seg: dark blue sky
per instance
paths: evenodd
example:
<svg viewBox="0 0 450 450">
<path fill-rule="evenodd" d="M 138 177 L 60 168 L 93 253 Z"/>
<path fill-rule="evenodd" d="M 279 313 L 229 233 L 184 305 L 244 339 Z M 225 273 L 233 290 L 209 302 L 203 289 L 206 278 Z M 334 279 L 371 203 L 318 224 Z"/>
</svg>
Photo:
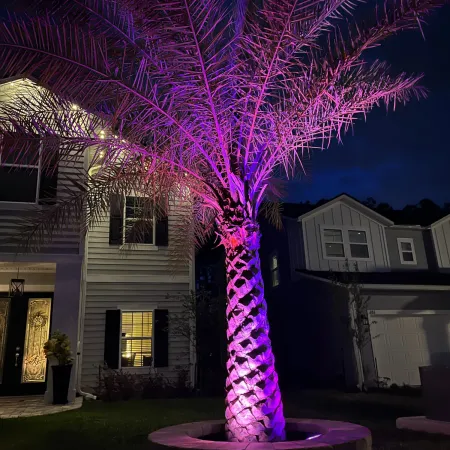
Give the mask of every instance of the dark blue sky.
<svg viewBox="0 0 450 450">
<path fill-rule="evenodd" d="M 450 146 L 449 142 L 450 122 L 450 6 L 435 11 L 428 19 L 428 25 L 424 28 L 425 42 L 419 31 L 409 31 L 390 38 L 380 47 L 371 51 L 370 58 L 379 58 L 390 63 L 394 72 L 404 71 L 425 74 L 422 84 L 430 90 L 429 97 L 420 101 L 414 101 L 387 113 L 385 108 L 373 110 L 368 116 L 367 123 L 362 119 L 356 125 L 353 132 L 345 136 L 342 144 L 333 143 L 331 147 L 321 152 L 316 151 L 308 163 L 310 178 L 290 182 L 288 201 L 316 201 L 322 198 L 330 198 L 344 191 L 360 199 L 372 196 L 379 202 L 389 202 L 395 207 L 402 207 L 408 203 L 416 203 L 423 198 L 429 198 L 438 203 L 450 202 Z"/>
</svg>

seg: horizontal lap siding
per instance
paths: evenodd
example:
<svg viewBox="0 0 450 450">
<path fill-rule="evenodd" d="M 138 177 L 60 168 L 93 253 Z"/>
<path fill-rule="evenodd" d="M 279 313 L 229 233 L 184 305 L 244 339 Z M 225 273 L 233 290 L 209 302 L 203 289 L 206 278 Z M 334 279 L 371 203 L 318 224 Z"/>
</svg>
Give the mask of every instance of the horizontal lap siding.
<svg viewBox="0 0 450 450">
<path fill-rule="evenodd" d="M 84 327 L 83 346 L 82 385 L 89 390 L 96 386 L 99 366 L 103 364 L 105 317 L 105 311 L 109 309 L 115 309 L 119 306 L 123 308 L 128 304 L 132 306 L 137 304 L 155 306 L 159 309 L 169 309 L 169 317 L 183 312 L 180 296 L 189 292 L 189 285 L 182 283 L 169 283 L 165 284 L 153 283 L 102 283 L 88 282 L 87 287 Z M 189 342 L 187 338 L 171 333 L 169 324 L 169 367 L 158 370 L 169 378 L 176 378 L 176 365 L 189 365 Z"/>
<path fill-rule="evenodd" d="M 36 212 L 36 208 L 41 208 L 45 209 L 45 206 L 24 205 L 16 204 L 10 206 L 6 203 L 0 203 L 0 253 L 16 253 L 18 249 L 14 242 L 19 238 L 25 238 L 20 235 L 20 229 L 23 225 L 25 220 L 32 220 L 33 216 Z M 39 253 L 50 254 L 78 254 L 80 245 L 80 228 L 78 223 L 69 223 L 60 231 L 54 234 L 51 242 L 45 244 L 39 249 Z M 59 201 L 68 195 L 65 192 L 70 183 L 69 177 L 80 177 L 83 166 L 83 156 L 79 155 L 71 155 L 60 160 L 58 172 L 58 184 L 57 197 Z"/>
<path fill-rule="evenodd" d="M 177 376 L 176 366 L 188 366 L 190 362 L 189 354 L 190 350 L 189 339 L 172 333 L 170 325 L 170 318 L 183 312 L 182 296 L 189 294 L 190 286 L 188 282 L 190 273 L 188 263 L 174 269 L 169 258 L 169 249 L 163 246 L 156 249 L 142 250 L 141 248 L 121 249 L 117 246 L 109 246 L 109 214 L 105 214 L 105 219 L 90 230 L 87 241 L 87 275 L 82 358 L 82 370 L 81 385 L 90 392 L 97 385 L 99 365 L 103 365 L 105 320 L 106 310 L 126 306 L 135 307 L 139 305 L 169 310 L 169 367 L 156 369 L 170 380 L 175 380 Z M 169 216 L 169 246 L 171 241 L 171 228 L 175 221 Z M 138 373 L 147 374 L 146 369 L 140 369 Z M 161 282 L 157 277 L 162 275 Z"/>
<path fill-rule="evenodd" d="M 159 247 L 158 250 L 127 249 L 121 249 L 117 246 L 109 246 L 109 220 L 107 216 L 106 219 L 93 228 L 89 233 L 88 261 L 87 272 L 88 277 L 98 275 L 162 275 L 173 274 L 177 276 L 189 276 L 189 268 L 186 263 L 181 269 L 179 266 L 174 274 L 173 267 L 169 259 L 169 251 L 167 247 Z M 170 231 L 175 222 L 169 217 L 169 244 L 171 241 L 171 235 Z"/>
</svg>

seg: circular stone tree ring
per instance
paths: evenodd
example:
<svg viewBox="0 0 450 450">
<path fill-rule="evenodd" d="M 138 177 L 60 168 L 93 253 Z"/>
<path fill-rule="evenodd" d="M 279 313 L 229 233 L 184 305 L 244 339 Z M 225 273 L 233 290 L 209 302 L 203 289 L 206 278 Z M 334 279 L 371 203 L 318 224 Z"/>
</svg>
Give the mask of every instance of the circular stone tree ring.
<svg viewBox="0 0 450 450">
<path fill-rule="evenodd" d="M 250 443 L 230 442 L 217 440 L 208 440 L 208 437 L 221 435 L 224 431 L 224 420 L 215 420 L 190 423 L 163 428 L 150 434 L 149 440 L 164 447 L 196 450 L 301 450 L 305 449 L 372 450 L 372 442 L 370 430 L 362 426 L 350 423 L 315 419 L 286 419 L 286 431 L 288 436 L 302 433 L 307 434 L 310 438 L 299 440 L 288 440 L 281 442 L 258 442 Z"/>
</svg>

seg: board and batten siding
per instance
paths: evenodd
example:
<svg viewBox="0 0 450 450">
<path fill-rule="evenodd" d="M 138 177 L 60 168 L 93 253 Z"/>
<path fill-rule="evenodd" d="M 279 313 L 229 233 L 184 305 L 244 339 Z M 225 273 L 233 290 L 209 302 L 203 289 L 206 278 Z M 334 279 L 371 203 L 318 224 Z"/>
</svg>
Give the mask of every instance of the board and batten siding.
<svg viewBox="0 0 450 450">
<path fill-rule="evenodd" d="M 321 228 L 325 226 L 333 227 L 352 227 L 366 230 L 368 243 L 373 259 L 366 261 L 357 260 L 359 270 L 364 271 L 385 270 L 389 268 L 389 263 L 384 226 L 360 212 L 342 202 L 338 202 L 331 205 L 326 209 L 309 217 L 305 217 L 301 223 L 303 232 L 305 253 L 306 269 L 313 271 L 342 271 L 344 268 L 345 260 L 333 259 L 324 258 L 322 242 Z M 348 258 L 351 265 L 352 259 Z"/>
<path fill-rule="evenodd" d="M 97 386 L 99 369 L 104 363 L 104 347 L 106 311 L 113 309 L 167 309 L 169 313 L 169 367 L 155 369 L 169 379 L 175 380 L 177 373 L 176 366 L 188 367 L 190 363 L 190 340 L 171 331 L 170 320 L 175 315 L 183 313 L 182 296 L 188 294 L 193 286 L 191 277 L 193 272 L 189 263 L 175 269 L 169 260 L 169 247 L 142 246 L 126 249 L 109 244 L 109 212 L 103 220 L 89 231 L 86 242 L 85 261 L 85 287 L 81 381 L 81 386 L 90 392 Z M 171 230 L 174 220 L 169 211 L 169 246 L 171 241 Z M 148 373 L 149 367 L 127 370 L 144 374 Z"/>
<path fill-rule="evenodd" d="M 438 222 L 434 225 L 431 226 L 431 230 L 435 249 L 435 252 L 439 269 L 450 270 L 450 216 L 448 216 L 443 220 Z"/>
</svg>

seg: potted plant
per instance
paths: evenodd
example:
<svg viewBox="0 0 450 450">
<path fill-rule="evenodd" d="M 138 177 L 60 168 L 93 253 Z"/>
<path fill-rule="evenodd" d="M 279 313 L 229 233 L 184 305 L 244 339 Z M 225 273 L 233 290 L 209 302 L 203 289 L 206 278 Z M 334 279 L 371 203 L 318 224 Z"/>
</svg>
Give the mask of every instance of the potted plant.
<svg viewBox="0 0 450 450">
<path fill-rule="evenodd" d="M 73 359 L 71 350 L 70 349 L 70 341 L 67 335 L 59 331 L 54 331 L 48 340 L 44 345 L 44 351 L 47 359 L 57 360 L 57 364 L 52 366 L 53 378 L 53 404 L 64 404 L 68 403 L 68 392 Z"/>
</svg>

